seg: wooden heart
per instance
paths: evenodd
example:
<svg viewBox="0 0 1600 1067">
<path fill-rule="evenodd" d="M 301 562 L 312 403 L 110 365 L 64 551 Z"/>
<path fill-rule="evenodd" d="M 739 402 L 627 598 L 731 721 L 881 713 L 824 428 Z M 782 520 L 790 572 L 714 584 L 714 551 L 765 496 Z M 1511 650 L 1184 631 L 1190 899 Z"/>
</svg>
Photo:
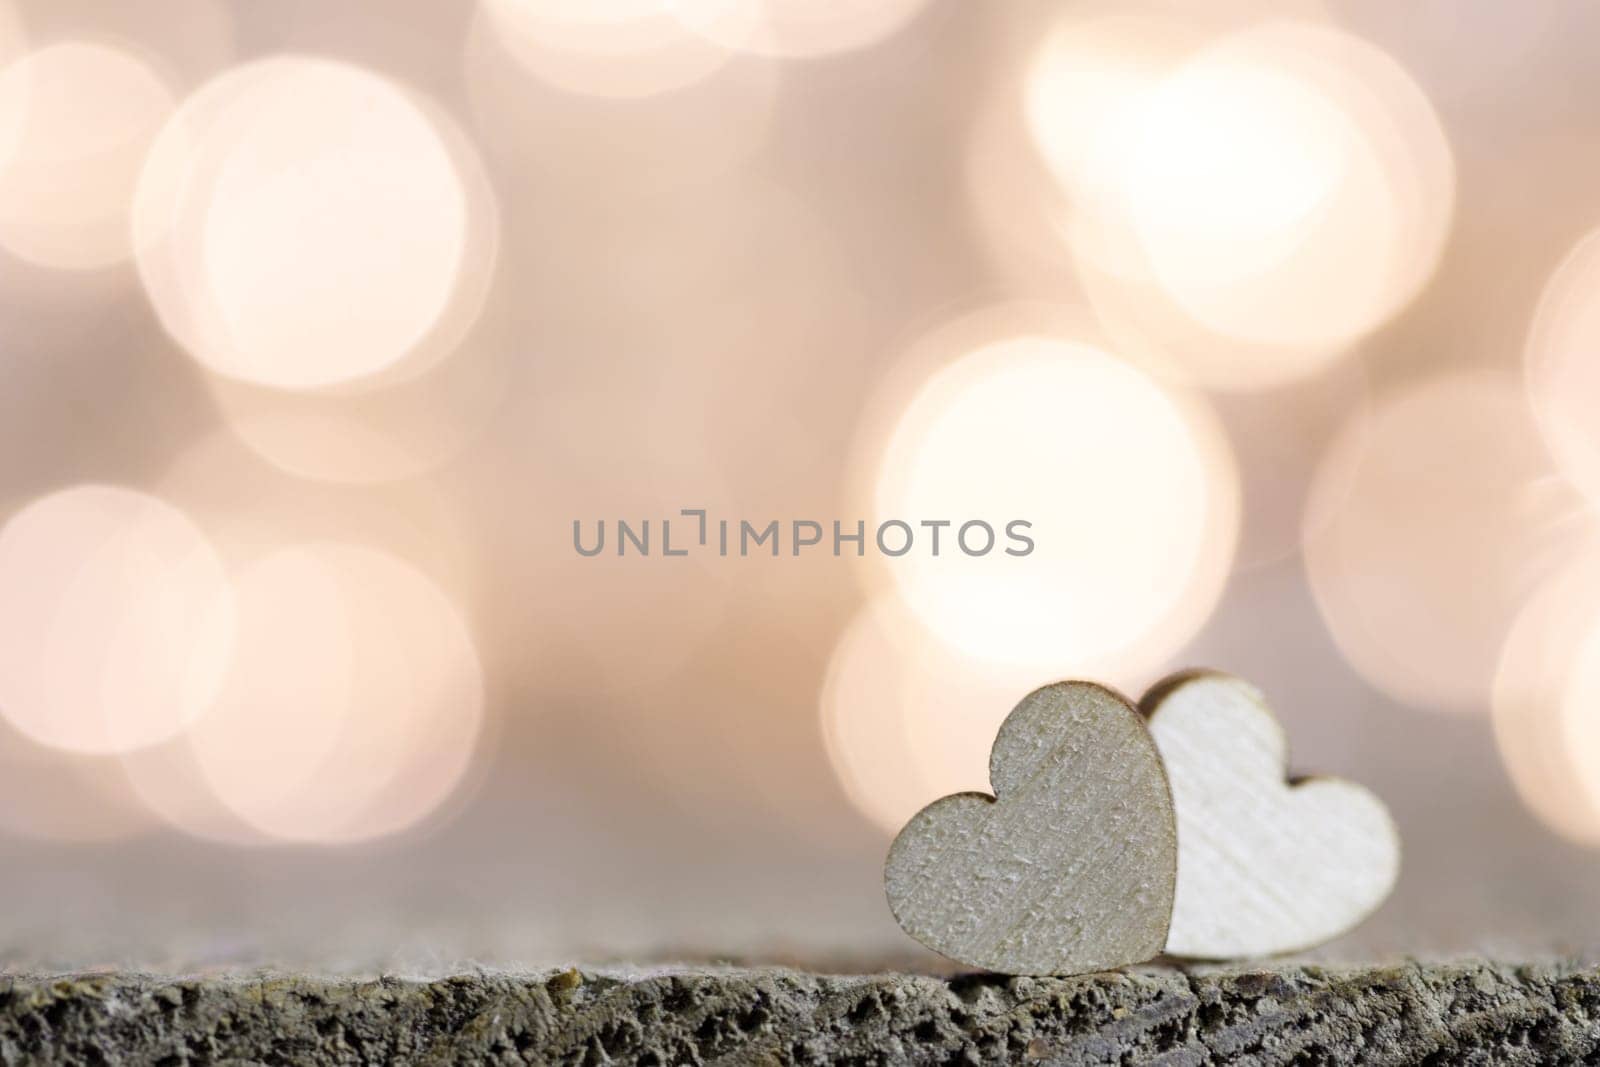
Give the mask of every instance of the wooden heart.
<svg viewBox="0 0 1600 1067">
<path fill-rule="evenodd" d="M 1270 955 L 1309 948 L 1346 932 L 1380 905 L 1394 885 L 1399 867 L 1399 836 L 1383 803 L 1363 786 L 1342 779 L 1322 777 L 1285 781 L 1287 749 L 1283 732 L 1259 691 L 1239 678 L 1212 672 L 1185 672 L 1158 683 L 1140 702 L 1168 773 L 1177 814 L 1179 855 L 1176 899 L 1166 948 L 1173 955 L 1209 959 Z"/>
<path fill-rule="evenodd" d="M 913 816 L 891 845 L 884 870 L 890 910 L 907 933 L 933 950 L 964 964 L 1012 974 L 1076 974 L 1143 962 L 1162 951 L 1173 902 L 1178 845 L 1171 796 L 1153 743 L 1135 708 L 1117 693 L 1089 682 L 1065 682 L 1043 687 L 1024 698 L 1001 725 L 991 751 L 990 778 L 996 796 L 965 792 L 940 798 Z"/>
</svg>

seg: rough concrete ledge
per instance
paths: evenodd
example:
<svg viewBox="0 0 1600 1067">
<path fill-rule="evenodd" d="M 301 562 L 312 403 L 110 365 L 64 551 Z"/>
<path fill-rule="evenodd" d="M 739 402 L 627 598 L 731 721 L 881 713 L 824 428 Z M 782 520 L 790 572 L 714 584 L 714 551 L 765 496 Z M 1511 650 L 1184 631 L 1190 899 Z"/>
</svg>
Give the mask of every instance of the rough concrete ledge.
<svg viewBox="0 0 1600 1067">
<path fill-rule="evenodd" d="M 827 976 L 776 968 L 661 967 L 645 970 L 575 969 L 523 974 L 475 973 L 440 979 L 385 977 L 371 980 L 269 975 L 173 978 L 128 973 L 0 977 L 0 1063 L 312 1063 L 807 1064 L 1391 1063 L 1460 1064 L 1600 1063 L 1600 968 L 1558 963 L 1515 965 L 1469 962 L 1352 968 L 1287 965 L 1191 971 L 1152 969 L 1067 979 L 903 975 Z"/>
</svg>

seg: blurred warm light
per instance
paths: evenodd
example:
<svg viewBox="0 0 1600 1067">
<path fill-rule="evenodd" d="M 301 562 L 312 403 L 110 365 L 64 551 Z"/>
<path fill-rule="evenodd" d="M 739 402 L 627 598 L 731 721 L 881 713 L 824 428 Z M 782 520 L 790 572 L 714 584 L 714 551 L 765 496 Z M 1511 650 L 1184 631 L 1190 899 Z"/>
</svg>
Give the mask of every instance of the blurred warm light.
<svg viewBox="0 0 1600 1067">
<path fill-rule="evenodd" d="M 670 5 L 683 24 L 726 47 L 768 56 L 787 57 L 812 57 L 861 49 L 877 44 L 902 29 L 924 7 L 928 0 L 831 0 L 823 5 L 810 0 L 670 0 Z"/>
<path fill-rule="evenodd" d="M 841 391 L 858 390 L 871 369 L 866 356 L 881 349 L 862 334 L 870 312 L 868 272 L 852 257 L 837 224 L 814 199 L 771 182 L 743 178 L 696 190 L 670 211 L 653 202 L 642 214 L 652 217 L 618 231 L 626 249 L 610 255 L 606 274 L 631 293 L 627 307 L 653 357 L 633 371 L 640 388 L 625 397 L 612 387 L 613 370 L 597 366 L 607 392 L 613 447 L 633 450 L 626 464 L 604 459 L 604 484 L 653 481 L 655 486 L 628 486 L 629 500 L 662 492 L 719 495 L 722 486 L 741 486 L 742 506 L 783 513 L 799 507 L 830 507 L 831 477 L 818 462 L 817 442 L 842 439 L 853 427 L 854 411 L 838 402 Z M 575 472 L 601 457 L 591 435 L 577 433 L 571 440 L 592 459 L 574 456 Z M 672 467 L 687 483 L 678 489 L 661 467 Z"/>
<path fill-rule="evenodd" d="M 458 5 L 0 0 L 0 870 L 7 874 L 0 955 L 64 930 L 67 955 L 226 958 L 244 950 L 302 958 L 356 899 L 466 908 L 505 956 L 672 944 L 769 953 L 788 929 L 870 953 L 896 933 L 875 895 L 826 891 L 873 875 L 888 835 L 937 795 L 987 789 L 995 729 L 1026 690 L 1085 674 L 1133 691 L 1176 658 L 1278 675 L 1307 760 L 1372 782 L 1411 820 L 1413 896 L 1358 936 L 1387 951 L 1501 924 L 1508 935 L 1582 931 L 1600 834 L 1600 370 L 1600 230 L 1586 182 L 1600 164 L 1590 87 L 1600 7 L 1487 0 L 1076 0 L 1072 4 L 891 0 L 482 0 Z M 770 555 L 662 557 L 661 522 L 682 545 L 696 505 L 723 519 L 865 521 L 985 518 L 1001 543 L 982 560 L 962 556 L 946 526 L 941 556 Z M 1502 772 L 1481 750 L 1489 723 L 1400 714 L 1395 697 L 1426 707 L 1489 707 Z M 925 334 L 965 305 L 1044 295 L 1072 314 L 1007 309 Z M 617 518 L 653 523 L 650 557 L 615 555 Z M 343 948 L 395 939 L 387 906 L 341 935 Z M 572 519 L 610 524 L 606 554 L 577 558 Z M 1032 519 L 1033 556 L 1003 556 L 1009 517 Z M 472 799 L 471 818 L 431 842 L 412 839 Z M 548 907 L 570 883 L 601 887 L 579 907 Z"/>
<path fill-rule="evenodd" d="M 1594 636 L 1600 633 L 1600 563 L 1592 554 L 1555 573 L 1524 606 L 1507 636 L 1494 678 L 1492 707 L 1496 740 L 1504 767 L 1525 804 L 1548 826 L 1577 843 L 1600 845 L 1600 764 L 1593 755 L 1600 749 L 1595 723 L 1600 719 L 1600 692 L 1593 688 L 1600 651 Z"/>
<path fill-rule="evenodd" d="M 1024 98 L 1028 121 L 1037 148 L 1069 194 L 1061 229 L 1087 272 L 1100 274 L 1105 296 L 1143 307 L 1153 302 L 1139 287 L 1154 287 L 1176 305 L 1154 329 L 1155 344 L 1170 334 L 1173 355 L 1201 385 L 1259 389 L 1310 374 L 1407 303 L 1432 273 L 1446 236 L 1455 196 L 1450 150 L 1429 103 L 1392 58 L 1353 37 L 1309 24 L 1276 23 L 1240 30 L 1198 48 L 1201 30 L 1191 19 L 1120 16 L 1062 25 L 1035 56 Z M 1215 340 L 1195 355 L 1182 342 L 1185 328 L 1233 341 L 1233 352 Z"/>
<path fill-rule="evenodd" d="M 1535 316 L 1525 354 L 1526 387 L 1541 430 L 1560 467 L 1591 500 L 1600 505 L 1600 420 L 1595 417 L 1600 398 L 1600 362 L 1595 357 L 1600 348 L 1600 229 L 1585 236 L 1565 258 L 1546 285 Z"/>
<path fill-rule="evenodd" d="M 81 39 L 116 45 L 147 57 L 158 57 L 162 74 L 173 86 L 186 87 L 208 78 L 229 61 L 235 50 L 235 24 L 231 5 L 224 0 L 164 0 L 160 18 L 151 18 L 147 9 L 135 4 L 108 4 L 101 0 L 14 0 L 28 36 L 38 45 Z M 0 10 L 0 61 L 4 61 L 5 13 Z"/>
<path fill-rule="evenodd" d="M 1357 417 L 1341 432 L 1318 467 L 1307 508 L 1306 567 L 1319 608 L 1343 655 L 1368 681 L 1410 705 L 1454 710 L 1481 710 L 1487 706 L 1494 661 L 1519 606 L 1541 576 L 1583 531 L 1584 513 L 1578 496 L 1554 474 L 1516 383 L 1485 372 L 1429 380 L 1383 399 L 1368 418 Z"/>
<path fill-rule="evenodd" d="M 127 50 L 91 41 L 66 41 L 33 51 L 0 70 L 0 138 L 12 143 L 0 146 L 0 244 L 20 258 L 49 268 L 94 270 L 116 263 L 130 256 L 129 215 L 134 188 L 145 153 L 177 102 L 161 75 L 145 59 Z"/>
<path fill-rule="evenodd" d="M 641 190 L 701 182 L 755 153 L 768 133 L 779 78 L 774 64 L 735 59 L 669 92 L 627 95 L 570 92 L 531 72 L 513 37 L 499 31 L 490 17 L 473 19 L 463 51 L 463 72 L 478 135 L 487 153 L 516 167 L 522 198 L 536 202 L 556 184 L 565 210 L 540 214 L 536 247 L 556 249 L 560 259 L 583 250 L 583 243 L 616 201 L 637 198 Z M 604 65 L 585 70 L 593 79 L 612 72 Z M 565 225 L 579 229 L 571 238 L 549 228 Z"/>
<path fill-rule="evenodd" d="M 85 753 L 114 753 L 153 744 L 180 733 L 206 707 L 227 656 L 233 629 L 228 578 L 210 544 L 186 515 L 160 499 L 128 489 L 87 485 L 59 491 L 30 503 L 0 528 L 0 716 L 38 743 Z"/>
<path fill-rule="evenodd" d="M 1600 608 L 1594 593 L 1598 587 L 1592 581 L 1588 586 L 1588 616 L 1584 621 L 1582 641 L 1577 645 L 1567 684 L 1560 694 L 1562 737 L 1577 773 L 1576 777 L 1582 792 L 1581 800 L 1575 802 L 1575 817 L 1587 816 L 1587 843 L 1600 844 Z"/>
<path fill-rule="evenodd" d="M 1139 312 L 1120 324 L 1129 337 L 1115 336 L 1118 352 L 1173 379 L 1210 387 L 1261 387 L 1257 379 L 1293 377 L 1280 363 L 1314 357 L 1296 352 L 1254 352 L 1234 338 L 1211 336 L 1150 282 L 1151 270 L 1127 213 L 1125 173 L 1127 156 L 1136 143 L 1139 110 L 1152 89 L 1182 61 L 1228 30 L 1259 23 L 1264 13 L 1247 2 L 1187 4 L 1170 0 L 1085 1 L 1066 8 L 1006 9 L 1018 21 L 999 66 L 1006 71 L 979 109 L 966 146 L 964 169 L 969 202 L 993 264 L 1010 284 L 1031 292 L 1078 295 L 1086 282 L 1139 290 L 1126 301 Z M 1316 0 L 1285 0 L 1273 7 L 1272 18 L 1322 16 Z M 1154 312 L 1162 314 L 1162 328 L 1148 339 L 1128 328 Z M 1129 340 L 1155 352 L 1131 351 Z M 1101 298 L 1090 292 L 1098 313 Z"/>
<path fill-rule="evenodd" d="M 1057 299 L 1075 299 L 1080 293 L 1080 269 L 1073 259 L 1069 235 L 1079 216 L 1071 210 L 1072 201 L 1042 161 L 1026 129 L 1013 93 L 998 93 L 979 106 L 968 134 L 961 167 L 966 205 L 985 254 L 986 266 L 1014 290 L 1049 292 Z"/>
<path fill-rule="evenodd" d="M 464 450 L 482 433 L 504 396 L 508 370 L 505 351 L 489 348 L 462 352 L 420 376 L 385 388 L 352 393 L 290 393 L 216 377 L 207 383 L 230 429 L 257 454 L 283 471 L 301 477 L 336 483 L 375 483 L 415 477 L 443 465 Z"/>
<path fill-rule="evenodd" d="M 1026 61 L 1019 85 L 1007 82 L 979 114 L 966 154 L 965 173 L 971 205 L 996 268 L 1014 285 L 1033 291 L 1082 296 L 1092 307 L 1099 326 L 1118 353 L 1166 381 L 1226 391 L 1259 391 L 1315 375 L 1338 356 L 1343 344 L 1266 344 L 1224 334 L 1198 321 L 1156 282 L 1127 205 L 1131 153 L 1139 144 L 1139 115 L 1153 91 L 1180 63 L 1229 28 L 1251 23 L 1252 13 L 1236 5 L 1189 6 L 1146 2 L 1130 5 L 1080 5 L 1058 18 Z"/>
<path fill-rule="evenodd" d="M 1120 354 L 1163 380 L 1233 394 L 1258 394 L 1268 399 L 1278 391 L 1317 379 L 1355 361 L 1339 359 L 1349 346 L 1331 343 L 1275 345 L 1226 335 L 1198 321 L 1151 277 L 1114 273 L 1080 260 L 1079 282 L 1102 330 Z"/>
<path fill-rule="evenodd" d="M 1247 12 L 1216 5 L 1203 9 L 1156 3 L 1079 9 L 1059 21 L 1031 57 L 1021 89 L 1001 96 L 982 113 L 967 155 L 967 178 L 974 208 L 1000 268 L 1028 287 L 1082 293 L 1118 353 L 1168 381 L 1231 391 L 1268 389 L 1313 374 L 1331 362 L 1342 346 L 1328 343 L 1290 345 L 1253 342 L 1219 332 L 1199 322 L 1158 284 L 1130 217 L 1127 202 L 1132 153 L 1139 144 L 1141 110 L 1155 88 L 1178 64 L 1232 25 L 1249 21 Z"/>
<path fill-rule="evenodd" d="M 820 700 L 821 726 L 831 765 L 850 802 L 869 820 L 892 835 L 919 809 L 940 796 L 963 790 L 989 792 L 988 755 L 1000 723 L 1025 693 L 1051 679 L 1032 676 L 1027 670 L 971 659 L 926 634 L 892 597 L 880 597 L 860 610 L 835 644 Z"/>
<path fill-rule="evenodd" d="M 1075 254 L 1097 268 L 1119 275 L 1142 276 L 1148 271 L 1132 230 L 1125 201 L 1131 154 L 1139 147 L 1141 111 L 1152 89 L 1164 75 L 1204 40 L 1204 28 L 1190 17 L 1142 12 L 1089 18 L 1067 17 L 1045 40 L 1031 62 L 1023 100 L 1026 123 L 1036 149 L 1067 194 L 1062 226 Z"/>
<path fill-rule="evenodd" d="M 130 791 L 113 756 L 88 756 L 38 745 L 14 731 L 0 719 L 0 836 L 7 834 L 55 842 L 103 842 L 123 839 L 151 830 L 155 821 Z"/>
<path fill-rule="evenodd" d="M 1360 434 L 1370 407 L 1370 382 L 1361 360 L 1336 360 L 1306 378 L 1269 390 L 1214 395 L 1213 403 L 1237 458 L 1245 504 L 1235 566 L 1241 570 L 1272 564 L 1297 554 L 1308 531 L 1306 504 L 1316 469 L 1335 436 L 1341 433 L 1353 438 Z M 1330 500 L 1348 488 L 1331 481 L 1323 489 Z M 1336 512 L 1316 515 L 1315 522 L 1330 522 Z"/>
<path fill-rule="evenodd" d="M 146 818 L 201 840 L 237 846 L 270 844 L 275 840 L 252 826 L 226 806 L 210 786 L 187 734 L 169 741 L 123 754 L 120 758 L 122 778 L 130 795 L 129 807 L 141 809 Z"/>
<path fill-rule="evenodd" d="M 1232 35 L 1189 59 L 1156 87 L 1140 109 L 1136 143 L 1127 160 L 1128 210 L 1157 280 L 1199 321 L 1225 334 L 1259 342 L 1293 345 L 1351 340 L 1375 328 L 1413 297 L 1434 270 L 1446 236 L 1454 202 L 1454 162 L 1437 117 L 1421 91 L 1391 57 L 1351 36 L 1307 25 L 1275 24 Z"/>
<path fill-rule="evenodd" d="M 459 500 L 438 481 L 426 475 L 398 481 L 354 484 L 306 480 L 265 462 L 234 433 L 222 428 L 193 443 L 175 458 L 158 480 L 158 494 L 200 522 L 230 573 L 290 543 L 334 541 L 366 544 L 410 561 L 438 579 L 453 596 L 471 597 L 481 560 L 469 540 Z"/>
<path fill-rule="evenodd" d="M 266 463 L 233 432 L 219 430 L 183 452 L 159 480 L 160 494 L 200 519 L 230 571 L 259 574 L 255 565 L 292 545 L 334 542 L 368 545 L 385 556 L 412 560 L 453 597 L 471 597 L 477 559 L 464 542 L 459 503 L 428 476 L 381 484 L 342 484 L 303 480 Z M 331 744 L 322 726 L 343 730 L 346 705 L 324 692 L 346 658 L 321 642 L 349 643 L 343 628 L 330 628 L 322 616 L 352 617 L 343 589 L 330 579 L 319 585 L 304 577 L 329 577 L 332 565 L 314 565 L 321 557 L 296 570 L 300 603 L 268 601 L 257 576 L 248 590 L 254 608 L 240 621 L 250 642 L 229 676 L 232 698 L 220 711 L 249 723 L 252 709 L 276 718 L 286 730 L 306 716 L 313 720 L 295 738 L 281 737 L 278 743 L 298 754 L 300 768 Z M 285 838 L 271 822 L 253 821 L 213 787 L 198 744 L 188 736 L 125 756 L 125 772 L 140 802 L 167 823 L 193 837 L 236 844 L 261 844 Z M 246 671 L 269 672 L 274 647 L 286 661 L 302 639 L 308 645 L 295 668 L 308 690 L 299 707 L 290 711 L 263 708 L 242 698 L 236 686 L 249 684 Z M 375 808 L 343 831 L 352 835 L 379 813 Z M 193 737 L 218 729 L 208 718 L 195 726 Z M 371 708 L 363 713 L 407 716 L 388 708 Z M 317 618 L 296 619 L 297 609 Z M 325 462 L 316 469 L 324 475 L 331 469 Z M 291 635 L 274 645 L 284 631 Z"/>
<path fill-rule="evenodd" d="M 0 0 L 0 66 L 8 64 L 26 51 L 28 47 L 28 36 L 24 30 L 23 21 L 13 0 Z M 0 145 L 5 145 L 5 141 L 0 139 Z M 0 151 L 0 159 L 5 154 Z"/>
<path fill-rule="evenodd" d="M 903 596 L 926 626 L 968 655 L 1062 673 L 1117 677 L 1153 668 L 1181 647 L 1211 613 L 1230 567 L 1239 519 L 1239 487 L 1234 463 L 1209 411 L 1196 399 L 1164 390 L 1138 370 L 1088 344 L 1058 336 L 1023 335 L 982 343 L 930 375 L 900 414 L 884 448 L 876 480 L 874 520 L 902 519 L 918 531 L 919 546 L 903 556 L 883 560 Z M 988 521 L 1000 536 L 996 549 L 987 555 L 969 556 L 954 546 L 955 525 L 945 530 L 945 548 L 937 558 L 926 550 L 928 532 L 917 524 L 935 519 Z M 1027 556 L 1006 555 L 1005 525 L 1015 519 L 1029 520 L 1036 549 Z"/>
<path fill-rule="evenodd" d="M 239 626 L 235 652 L 213 709 L 191 730 L 191 742 L 205 780 L 225 806 L 256 830 L 284 840 L 331 843 L 368 839 L 404 830 L 433 812 L 458 785 L 470 762 L 482 717 L 483 680 L 475 647 L 457 610 L 424 575 L 390 554 L 351 545 L 309 543 L 279 550 L 244 568 L 235 578 Z"/>
<path fill-rule="evenodd" d="M 892 637 L 870 611 L 864 611 L 846 628 L 832 654 L 821 697 L 822 730 L 832 766 L 847 796 L 860 812 L 889 833 L 894 833 L 922 806 L 941 795 L 909 756 L 910 737 L 899 699 L 900 663 Z M 985 766 L 975 760 L 965 777 L 964 789 L 987 789 L 986 776 L 975 773 Z"/>
<path fill-rule="evenodd" d="M 186 101 L 153 147 L 138 187 L 134 233 L 142 278 L 166 329 L 211 371 L 247 382 L 287 389 L 317 388 L 366 378 L 396 366 L 427 340 L 447 312 L 460 280 L 475 209 L 451 146 L 427 110 L 394 82 L 347 63 L 285 55 L 245 65 L 214 79 Z"/>
<path fill-rule="evenodd" d="M 373 483 L 413 477 L 446 464 L 479 437 L 504 399 L 513 358 L 518 354 L 507 335 L 503 306 L 489 307 L 499 274 L 500 217 L 495 196 L 476 149 L 448 117 L 429 107 L 435 128 L 448 148 L 467 192 L 470 209 L 460 275 L 449 303 L 429 331 L 401 361 L 377 375 L 341 388 L 293 392 L 211 374 L 206 383 L 230 429 L 262 458 L 295 476 L 339 483 Z"/>
<path fill-rule="evenodd" d="M 687 29 L 673 13 L 678 0 L 599 0 L 575 5 L 568 0 L 481 0 L 481 10 L 508 51 L 531 73 L 557 87 L 578 93 L 623 97 L 646 96 L 679 88 L 705 77 L 727 62 L 731 54 L 725 47 Z"/>
<path fill-rule="evenodd" d="M 1548 62 L 1550 48 L 1570 24 L 1573 8 L 1563 0 L 1527 0 L 1509 5 L 1496 0 L 1410 0 L 1404 4 L 1372 3 L 1367 0 L 1328 0 L 1327 8 L 1331 16 L 1362 36 L 1385 42 L 1385 46 L 1399 54 L 1436 99 L 1481 102 L 1481 94 L 1502 95 L 1507 83 L 1527 83 L 1529 70 Z M 1444 45 L 1440 33 L 1443 27 L 1451 27 Z"/>
</svg>

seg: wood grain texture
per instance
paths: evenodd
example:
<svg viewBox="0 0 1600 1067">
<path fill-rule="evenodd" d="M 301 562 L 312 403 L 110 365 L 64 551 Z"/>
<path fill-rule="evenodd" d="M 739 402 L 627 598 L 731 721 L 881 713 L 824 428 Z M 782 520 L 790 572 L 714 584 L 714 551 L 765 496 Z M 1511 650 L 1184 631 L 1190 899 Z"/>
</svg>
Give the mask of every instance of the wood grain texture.
<svg viewBox="0 0 1600 1067">
<path fill-rule="evenodd" d="M 1207 960 L 1271 955 L 1309 948 L 1346 932 L 1377 908 L 1393 887 L 1399 868 L 1399 836 L 1382 801 L 1362 786 L 1342 779 L 1318 777 L 1292 783 L 1285 780 L 1287 748 L 1283 732 L 1259 691 L 1239 678 L 1213 672 L 1189 672 L 1160 682 L 1141 702 L 1170 780 L 1178 822 L 1179 851 L 1177 893 L 1166 951 L 1173 955 Z"/>
<path fill-rule="evenodd" d="M 961 963 L 1011 974 L 1077 974 L 1147 961 L 1162 950 L 1173 903 L 1178 845 L 1171 796 L 1154 745 L 1136 710 L 1120 695 L 1090 682 L 1064 682 L 1038 689 L 1022 700 L 1000 727 L 991 753 L 990 775 L 996 796 L 968 792 L 940 798 L 913 817 L 891 845 L 884 872 L 890 907 L 905 932 L 932 949 Z"/>
</svg>

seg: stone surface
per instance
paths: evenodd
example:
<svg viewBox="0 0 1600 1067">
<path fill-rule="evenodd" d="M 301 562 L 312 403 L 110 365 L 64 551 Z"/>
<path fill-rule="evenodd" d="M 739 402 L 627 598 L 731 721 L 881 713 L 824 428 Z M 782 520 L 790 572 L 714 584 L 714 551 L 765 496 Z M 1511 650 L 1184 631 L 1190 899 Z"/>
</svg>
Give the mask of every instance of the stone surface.
<svg viewBox="0 0 1600 1067">
<path fill-rule="evenodd" d="M 1470 962 L 1333 968 L 1285 964 L 1249 969 L 1178 970 L 1161 968 L 1067 978 L 905 975 L 825 976 L 777 968 L 664 967 L 556 970 L 529 974 L 473 973 L 444 978 L 324 978 L 280 975 L 169 977 L 116 973 L 60 977 L 0 976 L 0 1063 L 451 1063 L 680 1064 L 1257 1063 L 1592 1063 L 1600 1059 L 1600 968 L 1572 963 L 1513 965 Z"/>
</svg>

